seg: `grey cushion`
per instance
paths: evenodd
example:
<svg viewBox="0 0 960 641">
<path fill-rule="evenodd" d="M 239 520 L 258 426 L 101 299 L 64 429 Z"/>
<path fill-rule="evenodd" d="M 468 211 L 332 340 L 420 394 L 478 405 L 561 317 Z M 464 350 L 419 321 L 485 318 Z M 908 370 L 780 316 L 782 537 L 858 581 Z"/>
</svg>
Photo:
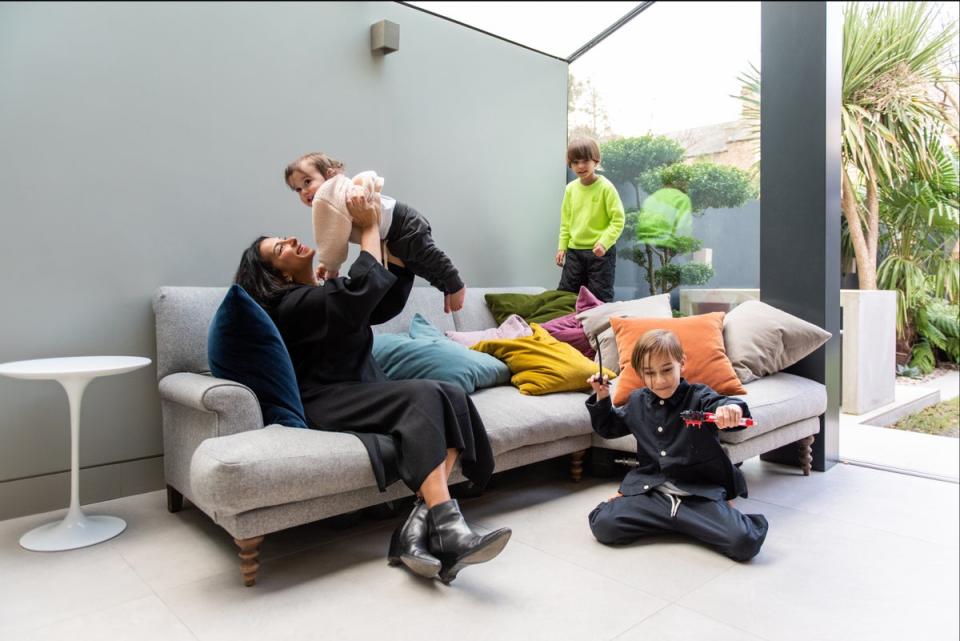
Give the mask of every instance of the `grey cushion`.
<svg viewBox="0 0 960 641">
<path fill-rule="evenodd" d="M 454 331 L 456 327 L 452 315 L 443 313 L 444 296 L 440 291 L 432 287 L 414 287 L 401 313 L 386 323 L 372 327 L 375 334 L 406 334 L 415 314 L 419 313 L 442 331 Z"/>
<path fill-rule="evenodd" d="M 589 415 L 584 403 L 588 397 L 585 393 L 558 393 L 539 396 L 522 395 L 514 386 L 502 386 L 483 390 L 472 394 L 471 398 L 482 418 L 490 439 L 492 448 L 495 455 L 524 446 L 546 443 L 566 437 L 592 433 Z"/>
<path fill-rule="evenodd" d="M 375 486 L 376 482 L 366 450 L 358 438 L 349 434 L 294 428 L 272 425 L 262 429 L 205 440 L 195 451 L 191 460 L 190 475 L 193 500 L 204 510 L 234 514 L 261 507 L 300 501 Z"/>
<path fill-rule="evenodd" d="M 575 317 L 582 323 L 584 332 L 592 343 L 603 331 L 611 327 L 610 317 L 672 318 L 669 293 L 633 300 L 607 303 L 579 313 Z"/>
<path fill-rule="evenodd" d="M 745 384 L 758 378 L 784 370 L 808 355 L 826 342 L 832 334 L 815 325 L 760 301 L 744 301 L 724 317 L 723 334 L 726 353 L 739 379 Z"/>
<path fill-rule="evenodd" d="M 780 372 L 754 381 L 744 386 L 748 394 L 736 397 L 746 401 L 757 425 L 735 432 L 721 431 L 721 441 L 728 443 L 739 443 L 791 423 L 804 419 L 821 415 L 825 412 L 827 404 L 827 393 L 824 385 L 803 377 Z"/>
</svg>

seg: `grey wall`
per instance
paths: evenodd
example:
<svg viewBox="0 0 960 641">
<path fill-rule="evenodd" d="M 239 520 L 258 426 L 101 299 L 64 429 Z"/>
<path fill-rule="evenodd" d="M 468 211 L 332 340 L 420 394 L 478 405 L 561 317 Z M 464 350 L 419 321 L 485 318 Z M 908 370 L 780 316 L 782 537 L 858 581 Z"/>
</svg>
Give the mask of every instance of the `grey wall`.
<svg viewBox="0 0 960 641">
<path fill-rule="evenodd" d="M 552 263 L 564 180 L 567 64 L 397 4 L 396 3 L 79 4 L 3 3 L 0 7 L 0 211 L 3 243 L 0 264 L 3 323 L 0 362 L 68 355 L 132 354 L 156 357 L 150 296 L 158 285 L 226 285 L 244 248 L 259 233 L 310 236 L 309 213 L 282 183 L 282 167 L 299 154 L 320 149 L 346 162 L 348 172 L 375 169 L 386 178 L 385 192 L 411 204 L 431 219 L 438 244 L 454 259 L 468 285 L 555 285 L 560 273 Z M 80 435 L 81 502 L 161 488 L 161 430 L 154 368 L 92 382 L 84 398 Z M 0 379 L 0 518 L 62 507 L 68 503 L 69 434 L 66 396 L 56 383 Z M 369 25 L 384 18 L 400 24 L 400 51 L 378 58 L 369 51 Z"/>
</svg>

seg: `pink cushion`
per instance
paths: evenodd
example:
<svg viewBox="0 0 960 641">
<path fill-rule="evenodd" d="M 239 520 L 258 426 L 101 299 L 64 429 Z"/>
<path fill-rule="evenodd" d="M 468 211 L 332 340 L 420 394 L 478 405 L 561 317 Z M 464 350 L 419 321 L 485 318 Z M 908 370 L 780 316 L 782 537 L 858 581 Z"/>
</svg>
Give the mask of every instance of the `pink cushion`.
<svg viewBox="0 0 960 641">
<path fill-rule="evenodd" d="M 558 340 L 569 344 L 589 358 L 593 358 L 595 354 L 594 346 L 590 344 L 580 322 L 576 318 L 577 314 L 603 304 L 601 300 L 597 299 L 586 287 L 581 286 L 573 313 L 563 316 L 541 324 L 541 327 Z"/>
<path fill-rule="evenodd" d="M 499 327 L 484 330 L 467 332 L 445 331 L 447 337 L 467 347 L 471 347 L 479 342 L 486 340 L 511 339 L 527 337 L 532 335 L 533 331 L 529 324 L 519 315 L 515 314 L 508 316 Z"/>
</svg>

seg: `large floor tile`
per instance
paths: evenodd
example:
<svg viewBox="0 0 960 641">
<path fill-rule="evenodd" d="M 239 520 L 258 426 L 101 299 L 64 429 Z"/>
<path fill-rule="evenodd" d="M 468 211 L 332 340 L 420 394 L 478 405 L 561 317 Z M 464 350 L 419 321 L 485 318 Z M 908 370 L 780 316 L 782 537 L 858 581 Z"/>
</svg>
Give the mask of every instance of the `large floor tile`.
<svg viewBox="0 0 960 641">
<path fill-rule="evenodd" d="M 618 637 L 613 641 L 688 641 L 695 639 L 706 641 L 763 641 L 762 638 L 717 621 L 696 612 L 674 604 L 664 608 Z"/>
<path fill-rule="evenodd" d="M 141 599 L 103 610 L 75 617 L 30 632 L 20 637 L 27 641 L 87 641 L 126 640 L 147 641 L 196 641 L 196 637 L 177 619 L 154 594 Z"/>
<path fill-rule="evenodd" d="M 197 508 L 187 503 L 181 512 L 169 513 L 166 509 L 165 492 L 161 491 L 102 503 L 113 514 L 125 519 L 128 524 L 127 531 L 108 543 L 119 551 L 142 579 L 155 589 L 159 589 L 192 582 L 210 576 L 229 571 L 239 573 L 238 549 L 229 533 L 223 529 Z M 261 547 L 261 561 L 284 556 L 379 525 L 364 519 L 347 529 L 337 527 L 337 519 L 303 525 L 267 535 Z"/>
<path fill-rule="evenodd" d="M 4 537 L 0 546 L 0 639 L 17 638 L 19 632 L 34 629 L 95 610 L 122 604 L 148 595 L 152 592 L 116 550 L 102 544 L 85 548 L 59 552 L 32 552 L 20 548 L 17 538 Z"/>
<path fill-rule="evenodd" d="M 162 599 L 201 641 L 263 639 L 281 640 L 310 638 L 343 641 L 389 638 L 395 641 L 422 640 L 426 633 L 454 637 L 461 641 L 513 639 L 608 639 L 625 632 L 668 602 L 561 560 L 518 541 L 511 541 L 497 560 L 465 569 L 451 586 L 413 576 L 404 569 L 388 567 L 384 557 L 384 543 L 391 530 L 389 526 L 263 563 L 256 587 L 244 589 L 233 572 L 159 592 Z"/>
<path fill-rule="evenodd" d="M 582 483 L 560 482 L 522 485 L 514 489 L 503 489 L 475 504 L 464 503 L 463 511 L 467 519 L 487 527 L 512 527 L 516 539 L 556 557 L 615 580 L 669 600 L 675 600 L 730 567 L 734 561 L 684 536 L 653 537 L 637 543 L 619 546 L 607 546 L 596 541 L 589 528 L 588 515 L 598 504 L 616 493 L 619 483 L 586 478 Z"/>
<path fill-rule="evenodd" d="M 939 545 L 823 516 L 767 505 L 765 509 L 772 526 L 761 554 L 748 565 L 736 565 L 680 600 L 679 604 L 724 623 L 768 639 L 807 641 L 815 640 L 832 641 L 923 639 L 927 641 L 955 641 L 958 634 L 958 550 L 956 545 Z"/>
<path fill-rule="evenodd" d="M 960 536 L 960 488 L 957 484 L 839 463 L 824 473 L 813 472 L 809 477 L 798 476 L 796 469 L 752 459 L 741 467 L 747 479 L 751 498 L 778 505 L 932 542 L 956 544 Z"/>
</svg>

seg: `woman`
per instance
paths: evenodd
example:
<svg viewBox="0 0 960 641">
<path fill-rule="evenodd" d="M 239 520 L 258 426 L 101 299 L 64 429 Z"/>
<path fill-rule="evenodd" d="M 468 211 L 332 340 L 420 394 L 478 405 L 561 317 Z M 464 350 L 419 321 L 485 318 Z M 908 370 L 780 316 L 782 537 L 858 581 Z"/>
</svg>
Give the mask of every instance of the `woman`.
<svg viewBox="0 0 960 641">
<path fill-rule="evenodd" d="M 384 323 L 402 310 L 412 288 L 413 274 L 399 265 L 383 266 L 379 230 L 379 202 L 351 201 L 351 212 L 361 231 L 361 253 L 345 277 L 318 282 L 313 265 L 314 251 L 294 238 L 260 237 L 246 249 L 234 280 L 267 310 L 277 326 L 291 355 L 309 427 L 314 429 L 349 432 L 357 436 L 366 447 L 380 491 L 400 478 L 418 497 L 411 515 L 393 534 L 388 555 L 391 566 L 402 563 L 417 574 L 450 583 L 464 566 L 491 560 L 504 548 L 512 532 L 506 527 L 481 537 L 470 529 L 448 491 L 448 479 L 458 455 L 464 475 L 482 489 L 493 472 L 493 456 L 483 423 L 466 393 L 458 386 L 430 380 L 388 381 L 372 356 L 372 324 Z"/>
</svg>

